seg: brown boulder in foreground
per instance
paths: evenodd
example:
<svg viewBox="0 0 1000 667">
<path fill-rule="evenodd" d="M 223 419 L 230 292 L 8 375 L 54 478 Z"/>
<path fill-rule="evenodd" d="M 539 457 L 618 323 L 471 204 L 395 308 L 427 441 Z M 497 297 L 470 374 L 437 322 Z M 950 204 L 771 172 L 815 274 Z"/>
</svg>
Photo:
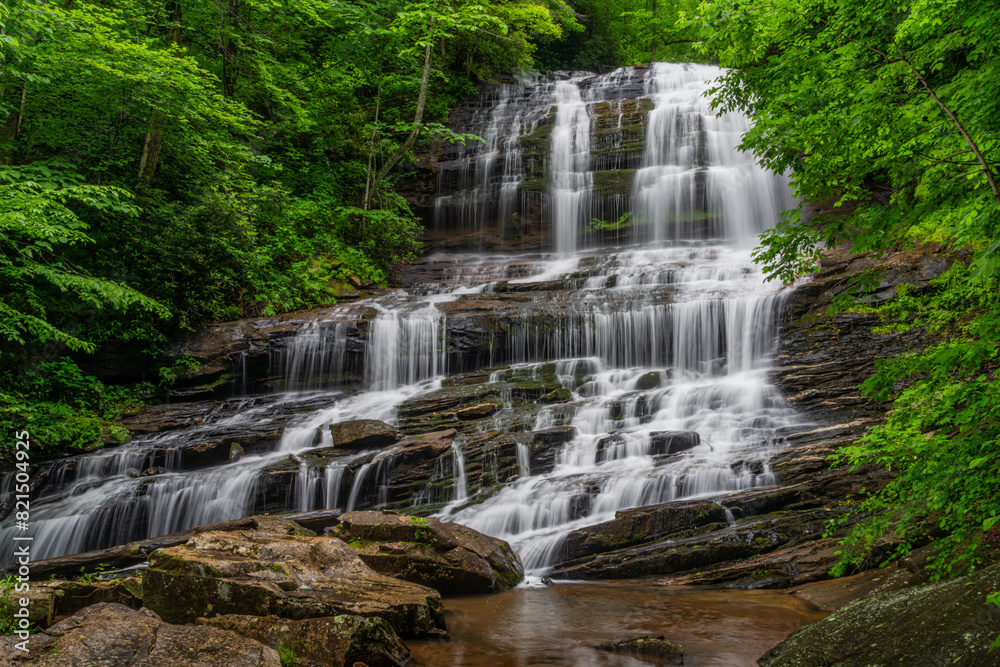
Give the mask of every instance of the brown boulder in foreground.
<svg viewBox="0 0 1000 667">
<path fill-rule="evenodd" d="M 204 667 L 242 667 L 249 665 L 264 667 L 281 667 L 278 652 L 256 641 L 219 628 L 200 626 L 182 626 L 167 624 L 147 610 L 137 611 L 116 603 L 100 603 L 86 608 L 45 630 L 34 633 L 29 640 L 29 652 L 23 652 L 15 648 L 18 637 L 0 637 L 0 664 L 7 665 L 25 664 L 34 667 L 64 667 L 68 665 L 114 665 L 124 667 L 188 667 L 195 664 Z"/>
<path fill-rule="evenodd" d="M 518 584 L 523 578 L 523 568 L 519 558 L 507 542 L 485 535 L 467 527 L 430 518 L 399 515 L 391 512 L 361 511 L 341 515 L 339 524 L 329 530 L 330 534 L 343 540 L 356 549 L 358 554 L 367 565 L 382 574 L 431 587 L 445 594 L 466 594 L 504 591 Z"/>
</svg>

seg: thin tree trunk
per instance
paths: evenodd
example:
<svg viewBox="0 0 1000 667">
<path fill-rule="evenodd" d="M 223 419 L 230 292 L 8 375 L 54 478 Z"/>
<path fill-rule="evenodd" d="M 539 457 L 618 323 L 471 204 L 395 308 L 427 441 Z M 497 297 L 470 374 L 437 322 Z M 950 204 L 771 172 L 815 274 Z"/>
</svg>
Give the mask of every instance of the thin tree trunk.
<svg viewBox="0 0 1000 667">
<path fill-rule="evenodd" d="M 151 110 L 139 165 L 138 174 L 138 181 L 151 181 L 158 165 L 159 157 L 163 136 L 162 117 L 154 106 Z M 171 40 L 173 44 L 179 47 L 181 43 L 181 31 L 182 11 L 180 1 L 173 3 L 171 20 L 174 24 L 171 33 Z"/>
<path fill-rule="evenodd" d="M 992 191 L 995 201 L 1000 205 L 1000 192 L 993 171 L 974 140 L 969 134 L 956 115 L 937 95 L 921 72 L 908 60 L 894 40 L 894 46 L 901 59 L 916 76 L 926 91 L 953 123 L 963 137 L 980 164 Z"/>
<path fill-rule="evenodd" d="M 391 170 L 409 151 L 415 143 L 419 133 L 425 108 L 431 68 L 432 50 L 429 42 L 425 48 L 425 57 L 413 127 L 403 144 L 387 158 L 375 176 L 373 184 L 373 190 L 377 189 L 377 185 L 386 177 Z M 370 204 L 370 194 L 364 203 L 363 208 L 367 210 Z"/>
<path fill-rule="evenodd" d="M 373 131 L 370 139 L 370 143 L 366 174 L 366 181 L 363 201 L 363 205 L 366 211 L 370 203 L 371 190 L 374 186 L 372 175 L 372 171 L 374 159 L 375 141 L 377 135 L 380 110 L 381 84 L 380 80 L 377 94 L 375 115 Z"/>
</svg>

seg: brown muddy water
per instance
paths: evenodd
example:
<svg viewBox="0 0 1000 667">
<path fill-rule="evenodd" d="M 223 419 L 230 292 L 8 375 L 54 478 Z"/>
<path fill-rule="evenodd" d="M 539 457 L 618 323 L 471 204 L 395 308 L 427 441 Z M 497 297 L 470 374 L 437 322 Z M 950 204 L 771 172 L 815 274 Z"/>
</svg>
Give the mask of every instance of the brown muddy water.
<svg viewBox="0 0 1000 667">
<path fill-rule="evenodd" d="M 791 596 L 773 591 L 711 590 L 660 586 L 592 583 L 568 583 L 541 589 L 517 589 L 494 595 L 445 599 L 447 626 L 452 638 L 452 642 L 407 641 L 415 659 L 411 664 L 426 667 L 460 667 L 562 665 L 605 667 L 646 667 L 657 663 L 596 650 L 593 645 L 643 634 L 660 635 L 685 647 L 684 667 L 724 666 L 733 667 L 755 665 L 758 657 L 799 627 L 821 619 L 826 615 Z"/>
</svg>

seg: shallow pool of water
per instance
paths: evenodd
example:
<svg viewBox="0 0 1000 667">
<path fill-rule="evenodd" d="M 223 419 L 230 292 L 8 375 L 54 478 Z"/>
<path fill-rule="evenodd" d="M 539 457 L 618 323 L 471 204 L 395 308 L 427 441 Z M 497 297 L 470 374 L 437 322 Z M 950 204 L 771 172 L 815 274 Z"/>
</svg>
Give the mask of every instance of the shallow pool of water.
<svg viewBox="0 0 1000 667">
<path fill-rule="evenodd" d="M 685 667 L 756 665 L 756 659 L 798 627 L 818 620 L 826 615 L 791 596 L 775 591 L 712 590 L 642 585 L 591 583 L 557 584 L 544 589 L 517 589 L 494 595 L 445 599 L 451 642 L 407 642 L 415 658 L 413 665 L 428 666 L 481 667 L 485 666 L 572 665 L 602 667 L 647 666 L 654 663 L 594 649 L 597 644 L 644 634 L 660 635 L 685 647 Z"/>
</svg>

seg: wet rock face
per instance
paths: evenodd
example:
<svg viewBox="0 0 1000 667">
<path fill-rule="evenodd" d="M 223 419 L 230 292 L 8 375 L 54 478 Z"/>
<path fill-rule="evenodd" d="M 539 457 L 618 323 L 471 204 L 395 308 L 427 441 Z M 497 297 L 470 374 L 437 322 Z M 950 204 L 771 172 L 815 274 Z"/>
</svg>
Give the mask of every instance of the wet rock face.
<svg viewBox="0 0 1000 667">
<path fill-rule="evenodd" d="M 431 589 L 378 574 L 366 565 L 351 547 L 333 537 L 319 537 L 290 520 L 257 517 L 258 526 L 252 530 L 210 531 L 196 534 L 183 546 L 158 550 L 151 555 L 149 565 L 143 576 L 143 604 L 172 622 L 193 622 L 196 618 L 231 615 L 274 616 L 294 620 L 347 615 L 383 618 L 397 632 L 408 637 L 433 634 L 445 628 L 439 594 Z"/>
<path fill-rule="evenodd" d="M 505 541 L 490 537 L 461 525 L 442 522 L 438 519 L 403 516 L 392 513 L 365 511 L 341 515 L 340 522 L 327 533 L 338 537 L 354 548 L 365 563 L 379 573 L 431 587 L 444 594 L 465 594 L 499 592 L 513 587 L 523 579 L 523 568 L 519 558 Z"/>
<path fill-rule="evenodd" d="M 987 594 L 1000 588 L 1000 564 L 995 564 L 969 576 L 934 582 L 911 588 L 883 593 L 875 592 L 840 609 L 819 622 L 801 628 L 762 657 L 759 663 L 762 667 L 796 667 L 802 665 L 839 665 L 845 667 L 859 667 L 873 665 L 960 665 L 983 667 L 997 665 L 997 650 L 990 647 L 1000 632 L 1000 610 L 986 601 Z"/>
<path fill-rule="evenodd" d="M 0 637 L 0 662 L 6 665 L 31 665 L 37 667 L 62 667 L 68 665 L 114 665 L 142 667 L 187 667 L 195 664 L 207 667 L 244 667 L 249 664 L 264 667 L 280 667 L 281 662 L 277 651 L 257 641 L 219 628 L 200 626 L 181 626 L 165 623 L 156 615 L 146 610 L 137 611 L 117 603 L 100 603 L 88 607 L 45 630 L 32 634 L 27 653 L 15 649 L 16 637 Z"/>
<path fill-rule="evenodd" d="M 701 439 L 698 433 L 687 431 L 665 431 L 651 433 L 651 455 L 658 456 L 676 454 L 695 448 L 701 443 Z"/>
<path fill-rule="evenodd" d="M 563 544 L 563 553 L 565 560 L 569 561 L 652 541 L 688 529 L 722 523 L 726 520 L 724 508 L 714 503 L 706 501 L 672 503 L 617 512 L 614 520 L 577 530 L 569 534 Z"/>
</svg>

